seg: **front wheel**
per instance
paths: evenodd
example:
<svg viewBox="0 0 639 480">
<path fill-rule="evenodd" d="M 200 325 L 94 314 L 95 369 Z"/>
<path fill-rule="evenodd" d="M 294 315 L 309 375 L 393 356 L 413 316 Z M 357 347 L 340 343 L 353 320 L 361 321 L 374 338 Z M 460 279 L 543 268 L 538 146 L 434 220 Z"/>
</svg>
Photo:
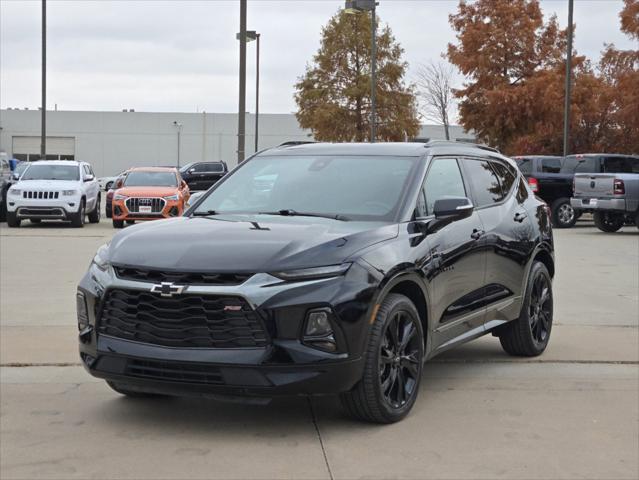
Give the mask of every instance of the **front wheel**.
<svg viewBox="0 0 639 480">
<path fill-rule="evenodd" d="M 600 230 L 604 232 L 610 233 L 615 232 L 622 228 L 625 222 L 623 214 L 614 213 L 602 211 L 596 211 L 593 215 L 595 226 Z"/>
<path fill-rule="evenodd" d="M 577 213 L 571 205 L 569 198 L 564 197 L 558 199 L 553 202 L 551 208 L 553 225 L 557 228 L 570 228 L 574 226 L 578 217 Z"/>
<path fill-rule="evenodd" d="M 362 420 L 378 423 L 392 423 L 401 420 L 409 413 L 417 398 L 421 378 L 424 354 L 424 339 L 420 317 L 414 305 L 407 297 L 397 294 L 389 294 L 381 304 L 371 330 L 365 354 L 365 364 L 363 377 L 352 390 L 341 395 L 342 404 L 351 415 Z"/>
<path fill-rule="evenodd" d="M 83 228 L 84 224 L 86 212 L 86 208 L 84 198 L 80 204 L 79 210 L 77 213 L 71 214 L 70 218 L 72 227 L 79 228 Z"/>
<path fill-rule="evenodd" d="M 8 227 L 13 228 L 15 228 L 20 227 L 21 221 L 21 219 L 17 217 L 17 216 L 16 212 L 7 212 L 6 218 Z"/>
<path fill-rule="evenodd" d="M 93 211 L 88 214 L 88 218 L 90 223 L 99 223 L 100 221 L 101 213 L 100 209 L 101 205 L 101 197 L 99 194 L 96 201 L 96 205 Z"/>
<path fill-rule="evenodd" d="M 114 228 L 118 229 L 122 229 L 124 226 L 124 221 L 122 220 L 118 220 L 114 219 L 112 220 L 113 226 Z"/>
<path fill-rule="evenodd" d="M 537 356 L 544 352 L 549 342 L 553 318 L 553 303 L 552 280 L 546 266 L 540 262 L 535 262 L 530 271 L 523 305 L 518 319 L 504 325 L 499 333 L 499 337 L 502 347 L 508 354 L 516 356 Z"/>
</svg>

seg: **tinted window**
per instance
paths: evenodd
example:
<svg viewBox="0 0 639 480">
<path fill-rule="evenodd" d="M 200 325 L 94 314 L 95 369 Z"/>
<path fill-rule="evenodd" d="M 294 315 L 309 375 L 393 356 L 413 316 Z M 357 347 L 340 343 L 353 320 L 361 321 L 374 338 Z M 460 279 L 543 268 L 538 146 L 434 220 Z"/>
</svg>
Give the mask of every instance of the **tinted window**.
<svg viewBox="0 0 639 480">
<path fill-rule="evenodd" d="M 517 201 L 520 203 L 524 203 L 529 197 L 529 193 L 525 179 L 522 176 L 519 181 L 519 184 L 517 190 Z"/>
<path fill-rule="evenodd" d="M 561 168 L 561 173 L 598 173 L 598 157 L 577 155 L 575 156 L 567 156 Z"/>
<path fill-rule="evenodd" d="M 158 171 L 132 171 L 127 176 L 123 186 L 168 186 L 172 187 L 177 186 L 176 174 L 172 172 Z"/>
<path fill-rule="evenodd" d="M 488 162 L 484 161 L 465 159 L 464 162 L 467 176 L 472 188 L 475 206 L 479 207 L 493 204 L 503 199 L 503 195 L 499 181 L 497 177 Z"/>
<path fill-rule="evenodd" d="M 32 164 L 26 171 L 20 180 L 79 180 L 79 166 L 55 165 L 42 165 Z"/>
<path fill-rule="evenodd" d="M 421 200 L 417 207 L 419 216 L 423 216 L 433 214 L 435 201 L 441 199 L 451 197 L 467 197 L 457 159 L 435 159 L 429 169 L 423 188 L 423 198 L 420 194 Z"/>
<path fill-rule="evenodd" d="M 559 173 L 561 169 L 561 160 L 558 158 L 543 158 L 541 160 L 542 172 L 549 173 Z"/>
<path fill-rule="evenodd" d="M 507 166 L 498 162 L 490 162 L 500 182 L 502 193 L 500 200 L 506 197 L 510 192 L 516 180 L 516 176 L 514 172 Z"/>
<path fill-rule="evenodd" d="M 629 157 L 605 157 L 603 160 L 603 172 L 608 173 L 639 173 L 639 158 Z"/>
<path fill-rule="evenodd" d="M 403 193 L 417 163 L 417 158 L 408 157 L 356 156 L 258 156 L 242 165 L 202 201 L 197 210 L 204 212 L 210 210 L 225 213 L 247 213 L 256 214 L 290 209 L 297 212 L 330 215 L 339 215 L 355 220 L 370 220 L 389 221 L 394 218 L 401 201 Z"/>
<path fill-rule="evenodd" d="M 224 171 L 223 165 L 220 163 L 200 163 L 192 167 L 196 173 L 220 173 Z"/>
<path fill-rule="evenodd" d="M 528 158 L 523 158 L 519 157 L 521 158 L 515 158 L 516 163 L 520 171 L 524 174 L 528 174 L 532 173 L 533 166 L 533 162 L 532 159 Z"/>
</svg>

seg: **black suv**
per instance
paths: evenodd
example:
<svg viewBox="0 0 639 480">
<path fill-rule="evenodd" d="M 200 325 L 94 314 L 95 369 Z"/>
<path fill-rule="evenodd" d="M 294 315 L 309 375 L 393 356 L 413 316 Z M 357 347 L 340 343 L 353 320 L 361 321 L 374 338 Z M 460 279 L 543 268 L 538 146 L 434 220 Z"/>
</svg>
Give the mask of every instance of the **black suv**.
<svg viewBox="0 0 639 480">
<path fill-rule="evenodd" d="M 183 179 L 187 182 L 189 189 L 193 191 L 198 190 L 207 190 L 224 176 L 228 173 L 228 168 L 225 162 L 194 162 L 186 165 L 180 168 L 180 173 Z"/>
<path fill-rule="evenodd" d="M 340 394 L 346 409 L 360 419 L 383 423 L 398 421 L 409 412 L 418 395 L 424 362 L 450 348 L 491 332 L 498 337 L 507 354 L 532 357 L 541 354 L 548 344 L 553 318 L 552 278 L 554 273 L 553 238 L 547 206 L 535 197 L 511 160 L 485 148 L 448 142 L 383 144 L 313 144 L 270 149 L 248 159 L 200 198 L 182 217 L 125 229 L 99 249 L 77 292 L 80 356 L 90 374 L 105 379 L 114 390 L 126 395 L 164 394 L 245 397 L 310 394 Z"/>
</svg>

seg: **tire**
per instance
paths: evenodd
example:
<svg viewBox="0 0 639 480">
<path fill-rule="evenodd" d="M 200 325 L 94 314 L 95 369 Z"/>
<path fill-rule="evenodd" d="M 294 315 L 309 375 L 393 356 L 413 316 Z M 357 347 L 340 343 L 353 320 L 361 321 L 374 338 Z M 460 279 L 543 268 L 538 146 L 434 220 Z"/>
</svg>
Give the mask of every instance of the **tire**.
<svg viewBox="0 0 639 480">
<path fill-rule="evenodd" d="M 106 218 L 112 218 L 112 205 L 111 208 L 108 208 L 108 206 L 105 206 L 105 212 Z"/>
<path fill-rule="evenodd" d="M 154 398 L 163 397 L 163 395 L 136 391 L 131 390 L 127 389 L 116 383 L 111 381 L 106 381 L 109 387 L 119 394 L 132 398 Z"/>
<path fill-rule="evenodd" d="M 524 301 L 519 318 L 504 325 L 499 333 L 499 337 L 502 348 L 510 355 L 530 357 L 537 356 L 544 352 L 548 344 L 552 328 L 553 310 L 552 279 L 546 267 L 543 263 L 536 261 L 532 266 L 529 274 Z"/>
<path fill-rule="evenodd" d="M 112 221 L 113 225 L 113 228 L 120 229 L 122 229 L 124 226 L 124 221 L 122 220 L 117 220 L 113 219 Z"/>
<path fill-rule="evenodd" d="M 578 217 L 577 213 L 570 204 L 570 199 L 565 196 L 554 201 L 551 206 L 552 218 L 552 223 L 555 228 L 570 228 L 574 226 Z"/>
<path fill-rule="evenodd" d="M 93 211 L 88 214 L 88 216 L 89 222 L 94 224 L 100 222 L 101 213 L 100 209 L 101 205 L 101 197 L 99 194 L 96 201 L 96 205 Z"/>
<path fill-rule="evenodd" d="M 385 424 L 397 422 L 405 417 L 413 406 L 418 395 L 423 365 L 424 351 L 424 337 L 419 315 L 414 305 L 407 297 L 397 294 L 389 294 L 382 303 L 372 326 L 365 353 L 365 363 L 363 377 L 351 390 L 340 395 L 341 401 L 346 411 L 354 417 L 365 421 Z M 407 344 L 402 349 L 401 342 L 407 338 Z"/>
<path fill-rule="evenodd" d="M 41 223 L 41 219 L 30 219 L 30 223 L 36 224 L 40 224 Z"/>
<path fill-rule="evenodd" d="M 109 181 L 111 182 L 106 183 L 104 190 L 106 191 L 110 190 L 113 185 L 113 181 Z"/>
<path fill-rule="evenodd" d="M 17 217 L 16 213 L 14 212 L 7 212 L 7 214 L 6 218 L 8 227 L 13 228 L 15 228 L 20 227 L 21 221 L 21 219 Z"/>
<path fill-rule="evenodd" d="M 8 190 L 4 190 L 2 193 L 2 202 L 0 206 L 0 222 L 2 222 L 6 221 L 7 217 L 7 194 Z"/>
<path fill-rule="evenodd" d="M 78 212 L 70 215 L 71 225 L 75 228 L 83 228 L 84 224 L 86 212 L 86 204 L 84 199 L 82 199 L 80 205 Z"/>
<path fill-rule="evenodd" d="M 593 215 L 595 226 L 601 231 L 608 233 L 616 232 L 623 227 L 625 222 L 623 214 L 613 213 L 602 211 L 596 211 Z"/>
<path fill-rule="evenodd" d="M 126 220 L 126 224 L 128 225 L 132 225 L 135 224 L 135 220 Z"/>
</svg>

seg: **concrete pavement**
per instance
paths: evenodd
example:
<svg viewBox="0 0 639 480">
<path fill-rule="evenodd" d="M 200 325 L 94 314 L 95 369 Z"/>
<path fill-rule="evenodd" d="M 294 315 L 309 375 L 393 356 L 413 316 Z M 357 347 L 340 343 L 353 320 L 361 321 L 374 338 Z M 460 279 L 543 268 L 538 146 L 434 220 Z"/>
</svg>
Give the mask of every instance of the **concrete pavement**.
<svg viewBox="0 0 639 480">
<path fill-rule="evenodd" d="M 581 222 L 572 230 L 556 230 L 557 272 L 555 283 L 555 324 L 547 353 L 536 359 L 513 359 L 503 353 L 496 338 L 486 337 L 446 353 L 427 364 L 417 405 L 406 421 L 383 427 L 357 423 L 344 416 L 335 398 L 279 399 L 266 406 L 247 406 L 196 399 L 133 400 L 121 397 L 82 370 L 77 358 L 74 291 L 96 248 L 114 234 L 107 221 L 81 230 L 47 226 L 0 230 L 0 478 L 461 478 L 639 478 L 639 231 L 629 226 L 617 234 L 605 234 Z"/>
</svg>

